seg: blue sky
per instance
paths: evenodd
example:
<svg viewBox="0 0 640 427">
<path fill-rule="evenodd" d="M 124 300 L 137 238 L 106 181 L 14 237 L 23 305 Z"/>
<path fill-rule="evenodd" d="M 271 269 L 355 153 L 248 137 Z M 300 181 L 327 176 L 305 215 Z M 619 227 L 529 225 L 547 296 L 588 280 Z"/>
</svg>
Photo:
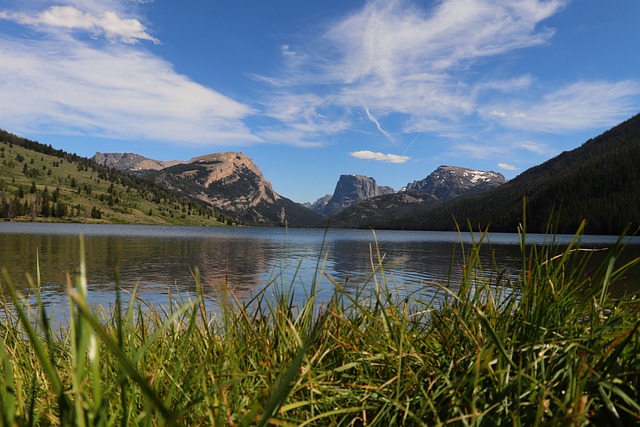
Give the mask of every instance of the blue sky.
<svg viewBox="0 0 640 427">
<path fill-rule="evenodd" d="M 241 151 L 252 158 L 278 193 L 299 202 L 311 201 L 333 191 L 340 174 L 351 173 L 373 176 L 379 184 L 397 188 L 426 176 L 441 164 L 502 172 L 509 179 L 640 112 L 639 0 L 439 0 L 215 1 L 121 0 L 0 0 L 0 128 L 85 156 L 97 152 L 133 152 L 159 160 L 186 159 L 219 151 Z"/>
</svg>

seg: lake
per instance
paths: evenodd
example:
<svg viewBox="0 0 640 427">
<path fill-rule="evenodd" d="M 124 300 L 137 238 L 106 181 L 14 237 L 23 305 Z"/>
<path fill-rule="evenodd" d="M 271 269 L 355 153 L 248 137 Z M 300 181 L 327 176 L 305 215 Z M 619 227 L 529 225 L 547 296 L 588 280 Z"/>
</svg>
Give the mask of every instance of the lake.
<svg viewBox="0 0 640 427">
<path fill-rule="evenodd" d="M 194 295 L 196 288 L 193 273 L 198 270 L 205 290 L 213 299 L 225 285 L 240 301 L 247 301 L 267 284 L 294 289 L 298 299 L 303 300 L 315 279 L 320 290 L 320 300 L 329 296 L 334 286 L 327 276 L 340 283 L 346 282 L 348 289 L 373 287 L 382 278 L 378 273 L 372 278 L 372 258 L 377 264 L 376 243 L 384 258 L 386 279 L 392 288 L 422 298 L 431 298 L 436 290 L 432 283 L 444 283 L 454 288 L 461 275 L 464 258 L 461 253 L 469 249 L 472 238 L 480 238 L 469 233 L 401 231 L 339 230 L 236 227 L 200 227 L 34 223 L 7 223 L 0 224 L 0 265 L 7 268 L 17 287 L 26 292 L 28 288 L 24 273 L 28 272 L 35 278 L 39 262 L 44 302 L 50 306 L 61 305 L 65 311 L 67 274 L 78 271 L 80 255 L 80 235 L 84 235 L 88 281 L 91 302 L 108 307 L 115 299 L 115 266 L 119 267 L 121 288 L 130 291 L 137 287 L 139 295 L 150 304 L 164 304 L 169 294 Z M 517 277 L 522 264 L 517 234 L 491 233 L 481 251 L 484 275 L 498 270 L 513 278 Z M 640 273 L 637 267 L 614 291 L 619 295 L 640 290 Z M 592 248 L 611 247 L 617 238 L 609 236 L 582 236 L 582 246 Z M 640 238 L 628 238 L 625 259 L 640 257 Z M 528 234 L 527 240 L 539 244 L 549 241 L 549 236 Z M 567 244 L 573 236 L 555 236 L 558 243 Z M 599 251 L 594 257 L 601 259 L 605 254 Z"/>
</svg>

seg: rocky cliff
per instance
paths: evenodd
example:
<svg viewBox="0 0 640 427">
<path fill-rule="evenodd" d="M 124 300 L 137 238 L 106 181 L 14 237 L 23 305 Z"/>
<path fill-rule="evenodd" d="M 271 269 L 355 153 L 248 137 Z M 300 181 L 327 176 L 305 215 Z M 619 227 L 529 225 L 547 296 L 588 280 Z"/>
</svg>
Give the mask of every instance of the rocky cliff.
<svg viewBox="0 0 640 427">
<path fill-rule="evenodd" d="M 448 200 L 466 194 L 476 193 L 488 190 L 507 182 L 502 174 L 491 171 L 481 171 L 453 166 L 440 166 L 433 172 L 423 179 L 409 184 L 403 189 L 407 191 L 416 191 L 434 196 L 441 201 Z"/>
<path fill-rule="evenodd" d="M 269 182 L 250 158 L 241 153 L 225 152 L 196 157 L 186 162 L 175 162 L 163 167 L 163 162 L 152 160 L 133 154 L 120 155 L 116 153 L 97 153 L 93 160 L 101 161 L 104 165 L 131 172 L 170 190 L 196 197 L 218 210 L 249 224 L 282 225 L 287 224 L 305 226 L 318 225 L 323 220 L 320 215 L 276 193 Z"/>
<path fill-rule="evenodd" d="M 506 182 L 504 176 L 498 173 L 489 171 L 480 171 L 454 166 L 440 166 L 424 179 L 408 184 L 399 193 L 381 195 L 360 202 L 334 213 L 328 223 L 333 227 L 372 228 L 385 228 L 391 223 L 396 224 L 403 219 L 432 208 L 445 201 L 454 199 L 466 195 L 478 193 L 492 189 Z"/>
<path fill-rule="evenodd" d="M 158 170 L 181 163 L 180 161 L 162 161 L 150 159 L 134 153 L 104 153 L 96 152 L 96 154 L 90 159 L 95 163 L 100 165 L 117 169 L 125 172 L 147 170 Z"/>
<path fill-rule="evenodd" d="M 328 194 L 324 196 L 316 200 L 316 201 L 312 203 L 306 202 L 308 203 L 303 203 L 304 206 L 314 211 L 321 213 L 324 209 L 330 200 L 331 200 L 332 196 L 331 194 Z"/>
<path fill-rule="evenodd" d="M 390 187 L 382 186 L 378 186 L 374 178 L 358 175 L 351 174 L 349 175 L 341 175 L 332 196 L 321 211 L 323 215 L 330 216 L 362 201 L 368 199 L 386 194 L 390 194 L 396 191 Z"/>
</svg>

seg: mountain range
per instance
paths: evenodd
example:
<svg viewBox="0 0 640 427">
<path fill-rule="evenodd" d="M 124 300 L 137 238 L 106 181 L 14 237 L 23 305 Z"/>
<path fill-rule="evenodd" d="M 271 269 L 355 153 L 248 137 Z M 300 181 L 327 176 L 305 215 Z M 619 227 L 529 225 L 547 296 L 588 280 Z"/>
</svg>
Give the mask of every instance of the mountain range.
<svg viewBox="0 0 640 427">
<path fill-rule="evenodd" d="M 635 232 L 640 223 L 640 126 L 640 113 L 587 142 L 576 149 L 564 152 L 540 165 L 529 169 L 503 185 L 484 193 L 460 197 L 433 207 L 426 208 L 414 215 L 398 220 L 391 218 L 384 224 L 385 228 L 441 230 L 455 230 L 458 224 L 464 226 L 468 222 L 474 228 L 489 228 L 494 231 L 514 232 L 525 218 L 527 230 L 534 232 L 547 232 L 574 233 L 582 221 L 586 221 L 585 232 L 592 234 L 603 234 L 618 235 L 628 227 L 630 232 Z M 523 217 L 523 198 L 526 198 L 526 218 Z"/>
<path fill-rule="evenodd" d="M 241 153 L 229 152 L 196 157 L 188 161 L 163 162 L 132 153 L 97 153 L 93 156 L 92 161 L 103 166 L 110 167 L 153 181 L 156 185 L 180 194 L 194 196 L 217 210 L 250 224 L 312 226 L 321 225 L 330 217 L 328 224 L 335 227 L 362 226 L 361 222 L 368 216 L 362 211 L 370 206 L 373 211 L 390 209 L 369 203 L 394 201 L 394 207 L 403 206 L 403 214 L 397 208 L 395 218 L 416 210 L 404 207 L 444 201 L 466 194 L 471 194 L 488 190 L 506 182 L 500 173 L 474 170 L 452 166 L 442 166 L 425 178 L 408 184 L 399 193 L 389 186 L 379 186 L 374 178 L 353 174 L 340 175 L 333 194 L 319 199 L 312 204 L 298 204 L 276 193 L 269 182 L 250 158 Z M 379 219 L 388 220 L 384 215 L 374 215 Z M 355 215 L 358 220 L 344 220 Z M 369 225 L 377 223 L 369 221 Z"/>
<path fill-rule="evenodd" d="M 477 171 L 454 166 L 441 166 L 423 179 L 409 183 L 399 191 L 377 185 L 374 178 L 357 175 L 343 175 L 339 179 L 334 192 L 305 207 L 322 215 L 330 227 L 453 230 L 468 223 L 475 228 L 489 227 L 495 231 L 514 232 L 523 219 L 523 197 L 527 202 L 526 222 L 530 232 L 546 232 L 550 226 L 554 231 L 572 233 L 577 229 L 583 219 L 587 220 L 586 231 L 592 233 L 618 234 L 629 224 L 638 224 L 640 217 L 640 170 L 635 161 L 640 155 L 640 115 L 636 115 L 601 135 L 591 139 L 578 148 L 561 154 L 540 165 L 527 170 L 508 183 L 501 174 L 490 171 Z M 163 180 L 170 181 L 167 175 Z"/>
<path fill-rule="evenodd" d="M 123 222 L 135 214 L 136 222 L 143 221 L 139 211 L 155 221 L 181 221 L 196 212 L 205 222 L 212 217 L 223 222 L 240 222 L 246 224 L 444 230 L 453 230 L 468 223 L 475 228 L 489 227 L 494 231 L 514 232 L 525 217 L 522 206 L 526 198 L 526 222 L 529 231 L 575 232 L 583 218 L 587 220 L 587 232 L 593 234 L 618 234 L 630 223 L 637 227 L 640 217 L 640 170 L 636 160 L 640 155 L 640 115 L 637 115 L 575 149 L 561 154 L 507 182 L 501 174 L 490 171 L 479 171 L 453 166 L 441 166 L 424 178 L 409 183 L 398 191 L 377 184 L 374 178 L 351 174 L 340 176 L 333 193 L 303 206 L 278 194 L 250 158 L 241 153 L 228 152 L 200 156 L 187 161 L 159 161 L 131 153 L 97 153 L 89 160 L 0 130 L 1 153 L 0 180 L 2 193 L 0 215 L 9 219 L 29 212 L 32 219 L 49 212 L 55 206 L 41 203 L 49 182 L 56 187 L 61 219 L 70 211 L 74 220 L 87 217 L 88 208 L 80 205 L 92 203 L 97 211 L 112 209 L 105 218 Z M 24 200 L 24 188 L 28 184 L 36 199 Z M 78 175 L 71 172 L 67 164 L 77 166 Z"/>
<path fill-rule="evenodd" d="M 128 172 L 153 182 L 159 186 L 177 193 L 193 196 L 206 203 L 215 209 L 249 224 L 270 225 L 319 226 L 323 221 L 323 216 L 276 193 L 269 182 L 250 158 L 241 153 L 225 152 L 196 157 L 188 161 L 172 161 L 167 164 L 130 153 L 96 153 L 91 160 L 104 165 L 112 165 L 119 170 Z"/>
<path fill-rule="evenodd" d="M 329 223 L 332 227 L 347 228 L 385 228 L 390 221 L 396 221 L 419 213 L 440 203 L 466 195 L 481 193 L 500 186 L 506 182 L 502 174 L 491 171 L 480 171 L 460 167 L 443 165 L 439 167 L 425 178 L 408 184 L 399 191 L 369 198 L 346 208 L 331 217 Z"/>
</svg>

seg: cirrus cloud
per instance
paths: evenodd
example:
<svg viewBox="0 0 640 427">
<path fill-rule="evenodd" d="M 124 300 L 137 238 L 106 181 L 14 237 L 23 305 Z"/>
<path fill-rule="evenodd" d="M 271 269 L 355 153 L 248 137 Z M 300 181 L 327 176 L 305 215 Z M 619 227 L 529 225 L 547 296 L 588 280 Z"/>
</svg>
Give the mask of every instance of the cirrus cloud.
<svg viewBox="0 0 640 427">
<path fill-rule="evenodd" d="M 356 121 L 353 112 L 364 110 L 383 136 L 393 143 L 384 121 L 391 114 L 404 119 L 404 125 L 400 126 L 402 132 L 432 131 L 454 124 L 478 111 L 478 98 L 487 91 L 510 92 L 522 89 L 531 83 L 531 76 L 519 76 L 499 81 L 478 81 L 467 77 L 467 71 L 478 61 L 515 50 L 547 43 L 555 33 L 553 29 L 539 26 L 541 22 L 557 13 L 565 7 L 567 0 L 528 0 L 516 2 L 508 0 L 446 0 L 426 8 L 407 0 L 370 0 L 361 8 L 332 23 L 316 41 L 300 46 L 286 45 L 283 56 L 286 66 L 278 77 L 256 77 L 277 87 L 281 98 L 282 89 L 286 88 L 291 104 L 321 90 L 331 101 L 331 107 Z M 287 123 L 293 125 L 297 119 L 292 117 Z M 376 118 L 368 112 L 376 110 Z"/>
<path fill-rule="evenodd" d="M 416 132 L 431 133 L 457 144 L 461 141 L 469 141 L 482 132 L 509 132 L 512 128 L 532 132 L 565 133 L 585 131 L 613 125 L 635 112 L 640 94 L 638 81 L 578 81 L 567 79 L 564 83 L 542 81 L 530 70 L 520 70 L 516 73 L 486 73 L 486 66 L 499 58 L 527 48 L 550 45 L 557 30 L 544 23 L 567 8 L 570 0 L 446 0 L 425 3 L 408 0 L 369 0 L 360 8 L 331 22 L 315 40 L 296 45 L 292 43 L 283 45 L 284 66 L 276 76 L 253 76 L 277 90 L 278 100 L 291 107 L 321 93 L 325 100 L 322 109 L 331 113 L 350 129 L 364 130 L 363 119 L 357 113 L 363 110 L 382 136 L 395 146 Z M 305 121 L 307 116 L 288 116 L 282 125 L 294 129 Z M 265 103 L 265 115 L 273 117 L 278 114 Z M 333 124 L 326 120 L 327 134 L 335 134 Z M 322 126 L 317 126 L 315 136 L 321 140 Z"/>
<path fill-rule="evenodd" d="M 521 102 L 517 103 L 510 102 L 503 104 L 504 108 L 490 107 L 490 112 L 485 115 L 501 122 L 507 127 L 545 132 L 556 133 L 605 127 L 614 123 L 622 117 L 629 116 L 637 112 L 637 97 L 640 93 L 640 83 L 628 80 L 618 82 L 596 81 L 581 81 L 569 84 L 562 87 L 528 103 Z"/>
</svg>

